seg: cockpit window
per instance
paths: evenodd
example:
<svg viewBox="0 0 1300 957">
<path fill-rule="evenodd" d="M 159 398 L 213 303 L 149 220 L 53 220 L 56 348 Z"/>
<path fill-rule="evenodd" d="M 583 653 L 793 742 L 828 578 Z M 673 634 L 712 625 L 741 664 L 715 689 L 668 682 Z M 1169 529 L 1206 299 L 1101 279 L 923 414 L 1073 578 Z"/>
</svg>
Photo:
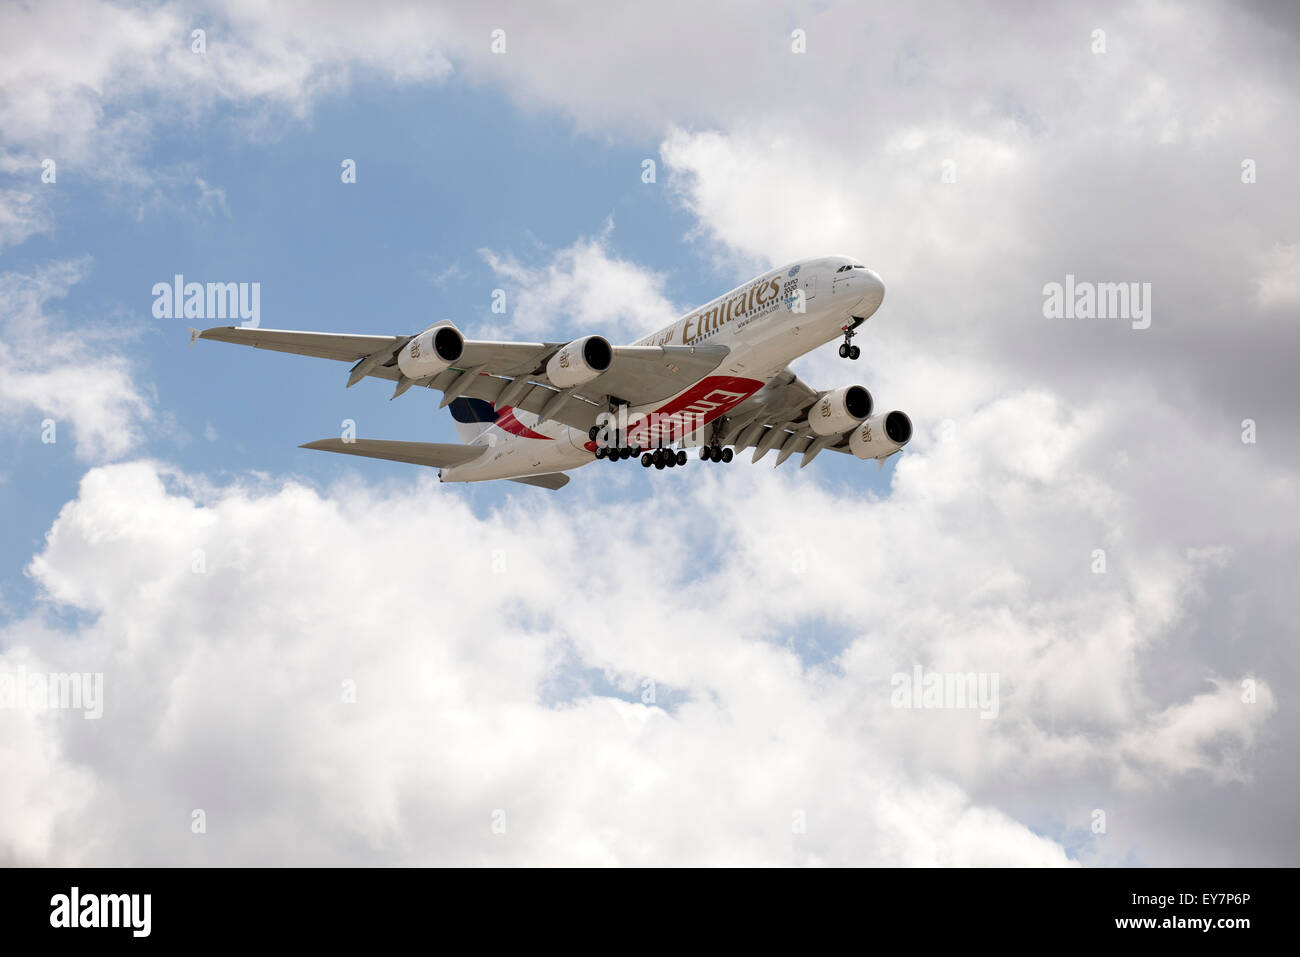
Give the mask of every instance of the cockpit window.
<svg viewBox="0 0 1300 957">
<path fill-rule="evenodd" d="M 849 270 L 851 267 L 848 265 L 843 265 L 836 270 L 837 273 L 843 272 Z"/>
</svg>

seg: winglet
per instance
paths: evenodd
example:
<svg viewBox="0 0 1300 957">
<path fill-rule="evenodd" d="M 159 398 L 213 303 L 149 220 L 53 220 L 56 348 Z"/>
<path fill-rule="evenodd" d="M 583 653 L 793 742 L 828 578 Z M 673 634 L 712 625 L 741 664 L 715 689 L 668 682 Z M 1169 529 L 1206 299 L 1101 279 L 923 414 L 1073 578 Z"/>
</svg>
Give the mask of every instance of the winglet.
<svg viewBox="0 0 1300 957">
<path fill-rule="evenodd" d="M 202 336 L 202 332 L 194 327 L 189 327 L 190 338 L 189 343 L 189 347 L 192 348 L 197 339 Z"/>
</svg>

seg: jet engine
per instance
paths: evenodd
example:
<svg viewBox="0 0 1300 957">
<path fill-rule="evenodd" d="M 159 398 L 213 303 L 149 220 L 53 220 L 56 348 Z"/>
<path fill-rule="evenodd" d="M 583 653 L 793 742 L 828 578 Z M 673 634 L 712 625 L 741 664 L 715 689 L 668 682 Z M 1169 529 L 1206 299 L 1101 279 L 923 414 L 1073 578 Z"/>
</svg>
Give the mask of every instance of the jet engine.
<svg viewBox="0 0 1300 957">
<path fill-rule="evenodd" d="M 851 385 L 825 394 L 813 405 L 808 414 L 809 426 L 817 436 L 837 435 L 854 427 L 870 416 L 874 403 L 869 392 L 861 385 Z"/>
<path fill-rule="evenodd" d="M 551 383 L 561 389 L 586 384 L 607 370 L 612 363 L 613 351 L 609 341 L 598 335 L 590 335 L 575 340 L 564 346 L 547 362 L 546 373 Z"/>
<path fill-rule="evenodd" d="M 863 459 L 878 458 L 891 454 L 905 445 L 912 437 L 912 425 L 908 416 L 900 411 L 893 411 L 869 417 L 851 433 L 849 443 L 850 450 L 856 456 Z"/>
<path fill-rule="evenodd" d="M 413 338 L 399 351 L 397 362 L 400 372 L 409 379 L 416 380 L 435 375 L 445 370 L 460 359 L 464 348 L 464 336 L 449 322 L 436 324 Z"/>
</svg>

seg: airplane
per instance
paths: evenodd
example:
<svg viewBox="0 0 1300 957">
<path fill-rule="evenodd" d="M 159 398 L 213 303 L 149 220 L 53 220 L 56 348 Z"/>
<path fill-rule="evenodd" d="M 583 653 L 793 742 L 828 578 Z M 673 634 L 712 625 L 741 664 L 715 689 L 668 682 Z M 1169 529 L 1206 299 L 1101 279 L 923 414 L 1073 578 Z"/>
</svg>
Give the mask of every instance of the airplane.
<svg viewBox="0 0 1300 957">
<path fill-rule="evenodd" d="M 841 358 L 858 359 L 861 348 L 852 342 L 861 325 L 879 309 L 886 289 L 879 275 L 850 257 L 832 256 L 798 261 L 758 276 L 629 345 L 616 346 L 600 335 L 588 334 L 568 342 L 515 342 L 467 339 L 450 320 L 442 320 L 413 335 L 350 335 L 231 326 L 192 330 L 190 344 L 205 339 L 353 363 L 347 387 L 371 376 L 395 382 L 394 399 L 415 385 L 442 391 L 441 407 L 449 407 L 462 445 L 343 437 L 309 442 L 299 447 L 435 467 L 443 483 L 507 480 L 557 491 L 570 481 L 570 471 L 599 460 L 620 461 L 638 457 L 643 467 L 661 469 L 686 465 L 688 448 L 699 447 L 701 460 L 725 463 L 751 447 L 753 463 L 775 450 L 777 466 L 799 453 L 803 468 L 825 449 L 879 463 L 900 451 L 912 437 L 912 421 L 901 410 L 873 414 L 873 398 L 861 384 L 816 392 L 787 368 L 794 359 L 839 338 Z"/>
</svg>

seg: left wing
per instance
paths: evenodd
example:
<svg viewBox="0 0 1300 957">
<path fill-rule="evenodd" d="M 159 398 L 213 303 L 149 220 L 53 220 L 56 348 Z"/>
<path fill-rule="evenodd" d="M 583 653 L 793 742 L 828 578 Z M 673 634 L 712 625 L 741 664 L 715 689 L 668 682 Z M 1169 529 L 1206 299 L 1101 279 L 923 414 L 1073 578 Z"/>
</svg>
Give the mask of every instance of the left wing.
<svg viewBox="0 0 1300 957">
<path fill-rule="evenodd" d="M 808 413 L 825 393 L 814 390 L 787 369 L 775 377 L 760 391 L 727 415 L 718 444 L 734 446 L 736 454 L 753 447 L 751 462 L 757 462 L 773 450 L 777 452 L 775 466 L 779 466 L 795 454 L 801 454 L 800 468 L 805 467 L 822 451 L 829 450 L 845 454 L 855 454 L 850 445 L 850 435 L 854 429 L 828 436 L 819 436 L 810 428 Z M 907 436 L 893 448 L 877 456 L 878 468 L 882 468 L 885 459 L 901 450 L 910 438 L 910 420 Z"/>
</svg>

